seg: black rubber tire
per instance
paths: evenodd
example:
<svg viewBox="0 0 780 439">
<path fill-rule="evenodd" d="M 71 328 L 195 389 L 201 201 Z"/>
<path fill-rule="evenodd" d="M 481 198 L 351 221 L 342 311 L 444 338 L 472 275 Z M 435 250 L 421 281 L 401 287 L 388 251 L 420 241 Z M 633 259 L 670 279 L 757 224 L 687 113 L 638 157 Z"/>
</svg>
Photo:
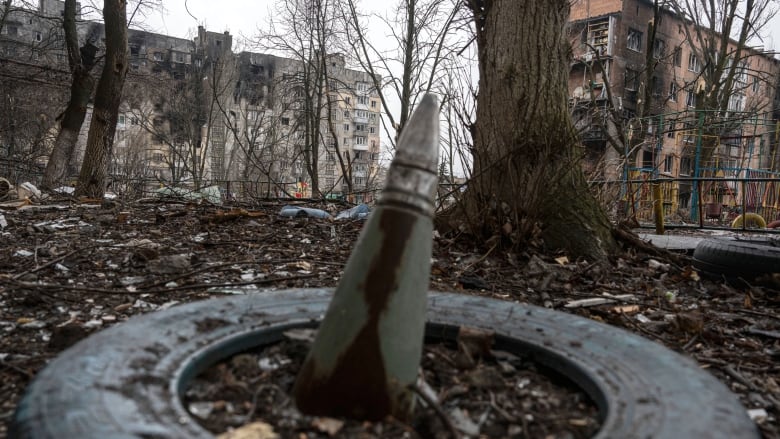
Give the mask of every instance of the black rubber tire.
<svg viewBox="0 0 780 439">
<path fill-rule="evenodd" d="M 91 336 L 61 354 L 37 375 L 20 401 L 10 427 L 10 438 L 205 438 L 213 436 L 199 426 L 185 410 L 178 396 L 194 376 L 210 365 L 237 352 L 279 340 L 290 327 L 315 327 L 330 300 L 330 290 L 292 290 L 202 301 L 140 316 Z M 532 306 L 455 294 L 431 293 L 426 336 L 435 339 L 452 339 L 461 325 L 491 329 L 497 333 L 496 349 L 531 354 L 536 360 L 572 378 L 598 405 L 604 422 L 597 438 L 753 438 L 760 434 L 733 393 L 711 375 L 699 368 L 695 362 L 651 341 L 619 329 L 576 316 Z"/>
<path fill-rule="evenodd" d="M 693 255 L 693 266 L 706 275 L 731 280 L 743 279 L 751 281 L 761 276 L 771 273 L 780 273 L 780 236 L 763 237 L 759 236 L 750 236 L 746 237 L 719 237 L 703 239 L 697 246 Z"/>
</svg>

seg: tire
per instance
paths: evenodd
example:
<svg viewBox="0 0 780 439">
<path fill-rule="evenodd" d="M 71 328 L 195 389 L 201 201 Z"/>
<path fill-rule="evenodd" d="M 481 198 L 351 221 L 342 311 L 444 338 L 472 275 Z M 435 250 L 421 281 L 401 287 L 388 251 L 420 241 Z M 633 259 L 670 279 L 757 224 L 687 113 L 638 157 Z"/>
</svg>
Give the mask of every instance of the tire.
<svg viewBox="0 0 780 439">
<path fill-rule="evenodd" d="M 284 331 L 296 327 L 314 327 L 325 312 L 331 290 L 292 290 L 253 295 L 227 297 L 183 305 L 134 318 L 87 338 L 60 355 L 38 374 L 20 401 L 9 429 L 12 438 L 204 438 L 213 437 L 187 414 L 179 397 L 191 379 L 211 364 L 243 350 L 281 340 Z M 604 421 L 597 438 L 758 438 L 758 430 L 736 398 L 720 381 L 698 367 L 696 363 L 655 343 L 622 330 L 580 317 L 533 306 L 455 294 L 432 293 L 430 297 L 426 336 L 431 339 L 453 339 L 461 325 L 494 330 L 497 334 L 495 349 L 530 354 L 534 359 L 570 377 L 596 402 Z"/>
<path fill-rule="evenodd" d="M 752 280 L 770 273 L 780 273 L 780 237 L 754 237 L 720 237 L 703 239 L 697 246 L 693 255 L 693 266 L 708 276 L 723 277 L 731 281 L 739 279 Z"/>
<path fill-rule="evenodd" d="M 730 228 L 737 229 L 741 229 L 743 225 L 743 221 L 745 222 L 746 228 L 750 228 L 751 225 L 757 228 L 766 228 L 767 224 L 763 217 L 755 213 L 749 213 L 742 215 L 737 216 L 733 221 Z"/>
</svg>

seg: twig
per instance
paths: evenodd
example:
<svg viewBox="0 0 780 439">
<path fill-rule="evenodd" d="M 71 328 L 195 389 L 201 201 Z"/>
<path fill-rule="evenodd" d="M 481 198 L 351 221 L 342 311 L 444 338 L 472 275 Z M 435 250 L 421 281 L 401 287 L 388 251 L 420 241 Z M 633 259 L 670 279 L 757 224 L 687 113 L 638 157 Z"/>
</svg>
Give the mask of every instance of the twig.
<svg viewBox="0 0 780 439">
<path fill-rule="evenodd" d="M 777 320 L 780 320 L 780 315 L 776 315 L 768 313 L 753 310 L 745 309 L 736 309 L 736 313 L 737 312 L 750 315 L 764 317 L 769 318 Z"/>
<path fill-rule="evenodd" d="M 34 374 L 30 372 L 18 367 L 1 360 L 0 361 L 0 366 L 7 368 L 23 375 L 29 379 L 33 379 L 34 375 Z"/>
<path fill-rule="evenodd" d="M 29 274 L 35 273 L 46 268 L 62 261 L 73 255 L 85 250 L 94 249 L 94 248 L 103 247 L 100 245 L 93 245 L 74 250 L 62 256 L 56 258 L 42 265 L 36 267 L 36 268 L 19 273 L 13 276 L 12 279 L 16 280 L 20 278 Z"/>
<path fill-rule="evenodd" d="M 731 377 L 738 382 L 753 391 L 757 390 L 756 386 L 741 374 L 734 369 L 731 365 L 722 366 L 722 370 Z"/>
<path fill-rule="evenodd" d="M 688 351 L 694 344 L 698 339 L 700 335 L 696 334 L 683 346 L 682 350 L 684 351 Z"/>
<path fill-rule="evenodd" d="M 438 403 L 431 398 L 415 383 L 409 384 L 409 388 L 436 412 L 437 415 L 451 434 L 453 438 L 460 439 L 461 435 L 460 434 L 450 419 Z"/>
<path fill-rule="evenodd" d="M 492 251 L 496 249 L 498 245 L 497 241 L 484 255 L 464 268 L 463 269 L 464 272 L 468 271 L 474 266 L 479 263 L 480 263 L 486 259 L 492 252 Z"/>
</svg>

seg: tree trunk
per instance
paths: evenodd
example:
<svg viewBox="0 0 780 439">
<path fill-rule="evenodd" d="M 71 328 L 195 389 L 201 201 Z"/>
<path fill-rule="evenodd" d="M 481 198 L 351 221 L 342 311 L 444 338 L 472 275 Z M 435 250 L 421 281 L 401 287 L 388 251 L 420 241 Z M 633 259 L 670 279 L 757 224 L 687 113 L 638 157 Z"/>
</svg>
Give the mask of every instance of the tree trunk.
<svg viewBox="0 0 780 439">
<path fill-rule="evenodd" d="M 84 160 L 82 165 L 76 192 L 77 196 L 86 196 L 94 198 L 103 198 L 104 194 L 108 160 L 112 150 L 122 90 L 128 67 L 128 44 L 125 0 L 104 0 L 104 17 L 106 36 L 106 56 L 102 74 L 97 86 L 93 116 L 90 126 Z"/>
<path fill-rule="evenodd" d="M 549 251 L 564 250 L 569 256 L 603 260 L 616 246 L 606 214 L 589 191 L 581 166 L 577 138 L 568 112 L 567 83 L 570 50 L 564 32 L 569 10 L 569 0 L 534 1 L 530 0 L 469 0 L 476 21 L 480 77 L 476 120 L 473 130 L 475 145 L 474 171 L 465 200 L 465 213 L 473 232 L 486 238 L 498 235 L 520 247 L 539 236 Z"/>
<path fill-rule="evenodd" d="M 42 185 L 43 189 L 52 189 L 59 185 L 66 176 L 79 134 L 85 118 L 89 101 L 94 85 L 94 80 L 91 75 L 91 71 L 94 65 L 97 48 L 88 37 L 84 45 L 79 50 L 78 43 L 78 36 L 75 19 L 76 5 L 76 0 L 65 0 L 63 25 L 70 66 L 73 75 L 71 85 L 69 102 L 61 118 L 60 128 L 43 176 Z"/>
</svg>

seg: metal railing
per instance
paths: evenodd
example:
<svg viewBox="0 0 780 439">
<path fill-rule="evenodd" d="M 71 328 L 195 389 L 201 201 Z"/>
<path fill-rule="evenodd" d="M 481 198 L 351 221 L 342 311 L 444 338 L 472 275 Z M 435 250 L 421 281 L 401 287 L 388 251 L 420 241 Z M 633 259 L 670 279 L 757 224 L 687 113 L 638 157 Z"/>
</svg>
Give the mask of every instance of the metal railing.
<svg viewBox="0 0 780 439">
<path fill-rule="evenodd" d="M 627 180 L 596 180 L 589 182 L 614 219 L 630 217 L 636 218 L 641 224 L 655 220 L 653 209 L 654 202 L 659 202 L 663 204 L 664 223 L 667 228 L 684 227 L 694 227 L 707 229 L 730 228 L 735 219 L 742 217 L 740 228 L 745 231 L 753 227 L 756 218 L 752 214 L 759 216 L 767 224 L 780 219 L 780 178 L 774 177 L 757 178 L 719 177 L 680 177 L 676 178 L 660 176 L 653 178 L 635 178 Z M 656 200 L 652 195 L 654 185 L 661 185 L 662 200 Z"/>
</svg>

